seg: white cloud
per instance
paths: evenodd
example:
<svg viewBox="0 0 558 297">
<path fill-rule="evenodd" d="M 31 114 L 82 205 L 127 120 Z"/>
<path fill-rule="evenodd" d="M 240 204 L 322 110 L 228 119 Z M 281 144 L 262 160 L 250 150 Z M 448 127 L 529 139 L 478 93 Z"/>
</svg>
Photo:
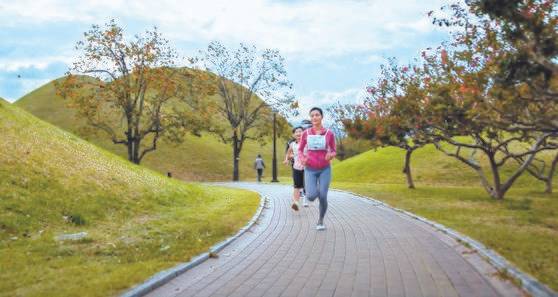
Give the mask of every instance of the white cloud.
<svg viewBox="0 0 558 297">
<path fill-rule="evenodd" d="M 69 65 L 73 61 L 73 57 L 68 55 L 69 56 L 48 56 L 44 57 L 24 58 L 0 58 L 0 71 L 14 72 L 25 69 L 34 68 L 40 70 L 44 70 L 50 65 L 58 62 L 63 63 Z"/>
<path fill-rule="evenodd" d="M 117 0 L 106 0 L 84 1 L 79 2 L 68 0 L 21 0 L 17 1 L 2 1 L 0 4 L 0 16 L 2 16 L 2 22 L 6 25 L 15 25 L 21 23 L 27 23 L 36 24 L 52 22 L 95 21 L 97 17 L 101 16 L 106 12 L 113 12 L 113 9 L 123 4 L 123 1 Z"/>
<path fill-rule="evenodd" d="M 150 9 L 142 16 L 160 24 L 166 33 L 170 31 L 174 38 L 181 40 L 192 41 L 207 39 L 216 39 L 234 42 L 245 40 L 263 47 L 276 47 L 289 56 L 307 55 L 324 57 L 356 52 L 384 50 L 401 45 L 415 34 L 433 30 L 426 15 L 427 10 L 437 8 L 441 1 L 373 1 L 307 1 L 289 4 L 264 1 L 230 1 L 226 2 L 208 1 L 192 6 L 180 6 L 174 1 L 163 1 L 162 7 L 176 7 L 171 14 L 152 14 Z"/>
<path fill-rule="evenodd" d="M 312 92 L 307 95 L 301 96 L 298 98 L 300 115 L 291 119 L 292 122 L 297 123 L 308 117 L 308 111 L 313 107 L 318 107 L 325 108 L 338 102 L 345 103 L 350 103 L 352 104 L 362 102 L 366 95 L 365 87 L 360 88 L 351 88 L 340 91 L 334 91 L 328 92 L 324 91 L 318 92 Z M 326 125 L 329 121 L 326 113 L 325 117 Z"/>
<path fill-rule="evenodd" d="M 357 60 L 359 63 L 366 64 L 375 64 L 382 63 L 386 61 L 386 57 L 383 57 L 379 55 L 372 54 L 367 56 L 363 59 Z"/>
<path fill-rule="evenodd" d="M 333 104 L 339 101 L 343 103 L 356 103 L 360 101 L 364 98 L 365 94 L 365 88 L 364 87 L 360 88 L 350 88 L 345 90 L 339 91 L 325 92 L 321 91 L 315 92 L 311 92 L 310 94 L 300 97 L 300 103 L 308 106 L 309 108 L 313 106 L 324 106 L 328 105 Z"/>
<path fill-rule="evenodd" d="M 49 45 L 48 32 L 42 40 L 44 49 L 38 48 L 38 43 L 28 36 L 34 27 L 46 28 L 45 33 L 52 27 L 57 32 L 63 32 L 64 28 L 86 28 L 91 24 L 103 24 L 113 17 L 123 26 L 129 35 L 154 25 L 185 55 L 192 55 L 188 50 L 204 48 L 210 40 L 218 40 L 228 45 L 234 46 L 243 41 L 262 47 L 278 48 L 297 72 L 295 84 L 304 85 L 305 90 L 346 89 L 338 92 L 305 91 L 301 98 L 302 114 L 313 105 L 325 105 L 333 103 L 338 99 L 343 101 L 358 97 L 363 88 L 354 88 L 355 84 L 361 84 L 369 73 L 362 70 L 384 61 L 383 55 L 402 52 L 417 51 L 417 42 L 431 37 L 430 32 L 438 29 L 431 25 L 426 15 L 427 11 L 436 9 L 449 0 L 397 1 L 349 1 L 315 0 L 292 2 L 281 2 L 269 0 L 238 1 L 220 0 L 189 1 L 171 0 L 150 1 L 108 0 L 87 1 L 63 0 L 20 0 L 16 1 L 0 0 L 0 27 L 8 40 L 27 41 L 24 45 L 0 47 L 10 53 L 10 58 L 0 58 L 0 72 L 14 72 L 31 68 L 41 70 L 43 77 L 55 77 L 49 65 L 60 62 L 69 65 L 77 53 L 65 51 L 81 37 L 60 34 Z M 327 75 L 342 72 L 351 78 L 336 81 Z M 42 81 L 23 83 L 31 89 L 39 85 Z M 40 52 L 44 57 L 29 56 L 28 52 Z M 308 72 L 304 67 L 311 67 Z"/>
<path fill-rule="evenodd" d="M 248 1 L 233 1 L 217 0 L 195 1 L 166 0 L 156 1 L 129 1 L 119 0 L 85 1 L 80 2 L 59 0 L 21 0 L 0 4 L 0 24 L 19 22 L 36 23 L 70 21 L 102 23 L 112 17 L 130 19 L 159 26 L 164 33 L 173 40 L 199 43 L 217 39 L 230 43 L 245 41 L 257 44 L 258 46 L 278 48 L 286 55 L 323 57 L 358 52 L 383 50 L 402 45 L 417 34 L 422 34 L 435 29 L 430 24 L 426 15 L 426 11 L 438 8 L 445 0 L 409 1 L 332 1 L 318 0 L 289 3 L 268 0 Z"/>
</svg>

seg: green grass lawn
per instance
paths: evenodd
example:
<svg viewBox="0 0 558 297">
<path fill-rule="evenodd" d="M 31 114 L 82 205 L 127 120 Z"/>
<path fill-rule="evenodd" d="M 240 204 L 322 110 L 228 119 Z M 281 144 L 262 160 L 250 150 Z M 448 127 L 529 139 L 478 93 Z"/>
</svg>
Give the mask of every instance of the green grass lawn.
<svg viewBox="0 0 558 297">
<path fill-rule="evenodd" d="M 232 162 L 233 158 L 232 146 L 221 142 L 216 136 L 206 134 L 201 137 L 186 135 L 184 143 L 180 144 L 174 144 L 160 141 L 156 151 L 147 154 L 141 164 L 162 173 L 172 172 L 173 176 L 183 180 L 194 181 L 208 181 L 231 180 L 233 167 Z M 82 129 L 85 125 L 85 121 L 76 118 L 74 110 L 67 107 L 62 97 L 56 95 L 56 91 L 53 82 L 49 82 L 17 100 L 14 104 L 39 118 L 74 134 L 120 156 L 127 157 L 126 147 L 122 145 L 115 145 L 104 135 L 100 134 L 96 135 Z M 257 154 L 262 154 L 267 167 L 264 171 L 265 179 L 271 179 L 272 144 L 269 139 L 265 145 L 248 139 L 243 146 L 240 158 L 240 177 L 244 180 L 256 180 L 256 173 L 252 166 Z M 286 144 L 285 140 L 279 139 L 277 147 L 279 152 L 278 159 L 284 158 L 283 152 Z M 279 171 L 289 174 L 285 167 L 280 166 Z"/>
<path fill-rule="evenodd" d="M 454 229 L 478 241 L 495 250 L 522 270 L 532 275 L 555 290 L 558 290 L 558 250 L 556 246 L 558 239 L 558 194 L 543 194 L 544 185 L 528 175 L 523 175 L 502 201 L 491 199 L 481 186 L 479 180 L 474 171 L 454 160 L 439 153 L 431 146 L 415 152 L 413 161 L 416 189 L 412 190 L 407 188 L 401 169 L 403 165 L 403 151 L 395 148 L 385 148 L 361 154 L 334 165 L 332 187 L 351 191 L 383 201 L 395 207 L 409 211 Z M 509 174 L 514 166 L 504 167 L 504 175 Z"/>
<path fill-rule="evenodd" d="M 404 150 L 392 146 L 375 150 L 371 150 L 334 164 L 336 181 L 386 184 L 397 184 L 406 182 L 405 176 L 402 172 L 404 161 Z M 475 187 L 480 186 L 480 179 L 474 170 L 454 158 L 446 156 L 435 149 L 434 145 L 428 145 L 413 152 L 411 163 L 412 173 L 416 186 L 426 185 L 469 186 Z M 516 186 L 529 188 L 542 183 L 528 174 L 524 174 L 513 184 Z M 510 176 L 517 167 L 516 163 L 507 161 L 500 174 L 504 177 Z M 475 158 L 486 168 L 485 173 L 490 180 L 491 176 L 487 162 L 479 152 Z M 541 158 L 549 159 L 553 157 L 555 152 L 540 153 Z"/>
<path fill-rule="evenodd" d="M 106 296 L 117 295 L 159 271 L 173 266 L 207 250 L 210 246 L 233 234 L 252 217 L 259 203 L 258 195 L 252 192 L 183 182 L 165 177 L 151 170 L 132 164 L 125 160 L 38 119 L 13 106 L 0 101 L 0 129 L 2 133 L 0 144 L 0 268 L 0 296 Z M 56 241 L 55 236 L 88 231 L 88 237 L 77 241 Z"/>
</svg>

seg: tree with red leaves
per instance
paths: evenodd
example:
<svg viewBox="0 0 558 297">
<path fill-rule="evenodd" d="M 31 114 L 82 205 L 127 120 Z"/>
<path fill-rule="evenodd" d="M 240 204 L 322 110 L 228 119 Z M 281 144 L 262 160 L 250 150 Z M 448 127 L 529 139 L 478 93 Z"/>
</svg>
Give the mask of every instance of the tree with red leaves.
<svg viewBox="0 0 558 297">
<path fill-rule="evenodd" d="M 381 76 L 374 85 L 367 87 L 368 95 L 363 104 L 358 106 L 339 108 L 338 113 L 347 115 L 343 121 L 346 131 L 351 137 L 371 140 L 375 147 L 393 146 L 405 150 L 405 157 L 403 171 L 406 177 L 408 188 L 415 189 L 411 168 L 411 158 L 414 151 L 433 141 L 424 131 L 429 125 L 427 118 L 423 116 L 425 106 L 428 106 L 428 99 L 424 94 L 425 80 L 418 68 L 410 66 L 398 66 L 395 59 L 390 59 L 388 65 L 381 66 Z"/>
<path fill-rule="evenodd" d="M 556 149 L 556 144 L 552 141 L 556 134 L 551 127 L 557 102 L 545 101 L 548 110 L 538 110 L 544 120 L 540 121 L 530 114 L 535 106 L 524 103 L 521 93 L 533 98 L 536 88 L 525 81 L 511 85 L 503 83 L 502 77 L 509 69 L 502 62 L 509 53 L 509 45 L 500 26 L 492 21 L 479 18 L 473 19 L 466 9 L 458 5 L 452 5 L 453 14 L 451 18 L 439 20 L 433 19 L 435 23 L 451 26 L 454 31 L 452 43 L 431 53 L 424 53 L 424 69 L 432 79 L 428 92 L 433 106 L 428 111 L 433 123 L 430 133 L 443 142 L 436 143 L 437 148 L 449 156 L 454 157 L 475 170 L 479 174 L 482 184 L 491 197 L 501 200 L 520 175 L 531 168 L 536 155 L 541 151 Z M 474 158 L 464 156 L 465 151 L 472 153 L 481 153 L 488 161 L 491 181 L 480 163 Z M 509 160 L 516 160 L 520 165 L 505 178 L 501 169 Z"/>
</svg>

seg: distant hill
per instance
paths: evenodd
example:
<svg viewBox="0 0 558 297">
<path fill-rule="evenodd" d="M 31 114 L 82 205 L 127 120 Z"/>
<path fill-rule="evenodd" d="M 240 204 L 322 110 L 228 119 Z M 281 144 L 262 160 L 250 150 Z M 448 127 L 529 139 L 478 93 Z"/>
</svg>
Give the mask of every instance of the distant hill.
<svg viewBox="0 0 558 297">
<path fill-rule="evenodd" d="M 186 180 L 198 181 L 203 180 L 230 180 L 232 176 L 232 149 L 230 145 L 221 143 L 216 136 L 206 134 L 201 137 L 188 135 L 184 143 L 178 145 L 161 142 L 156 151 L 147 155 L 142 162 L 143 165 L 163 173 L 172 172 L 173 176 Z M 126 156 L 126 151 L 124 145 L 114 145 L 105 137 L 84 132 L 81 128 L 85 126 L 85 121 L 76 118 L 74 110 L 67 107 L 64 99 L 56 95 L 53 81 L 42 86 L 19 99 L 13 104 L 28 111 L 38 117 L 57 126 L 74 133 L 85 139 L 121 156 Z M 263 179 L 267 180 L 271 178 L 271 161 L 272 151 L 271 138 L 265 146 L 249 140 L 245 144 L 241 153 L 240 168 L 241 179 L 254 179 L 255 175 L 252 165 L 257 154 L 262 154 L 267 166 Z M 283 139 L 279 139 L 278 146 L 278 156 L 279 162 L 284 157 L 283 150 L 285 143 Z M 279 163 L 279 175 L 290 175 L 287 167 Z M 211 98 L 207 100 L 216 100 Z"/>
<path fill-rule="evenodd" d="M 404 161 L 404 150 L 393 147 L 387 147 L 368 151 L 334 164 L 333 176 L 335 181 L 344 182 L 374 183 L 385 184 L 406 184 L 405 176 L 402 172 Z M 421 184 L 428 185 L 469 186 L 480 187 L 480 180 L 475 171 L 459 161 L 440 152 L 432 145 L 428 145 L 414 152 L 412 156 L 411 165 L 415 183 L 418 188 Z M 525 172 L 516 182 L 516 186 L 527 187 L 539 186 L 544 189 L 542 183 L 529 175 Z M 516 167 L 516 163 L 510 162 L 503 170 L 504 176 L 509 176 Z M 551 153 L 543 155 L 547 158 L 551 157 Z M 490 177 L 490 171 L 484 173 Z M 487 165 L 486 160 L 479 160 Z"/>
</svg>

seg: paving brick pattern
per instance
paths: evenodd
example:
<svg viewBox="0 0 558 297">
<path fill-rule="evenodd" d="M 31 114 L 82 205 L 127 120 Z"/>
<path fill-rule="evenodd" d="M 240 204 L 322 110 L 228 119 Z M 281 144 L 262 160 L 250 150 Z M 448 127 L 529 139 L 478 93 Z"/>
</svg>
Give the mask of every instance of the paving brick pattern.
<svg viewBox="0 0 558 297">
<path fill-rule="evenodd" d="M 292 187 L 282 185 L 244 183 L 235 183 L 226 185 L 254 190 L 268 197 L 268 202 L 257 224 L 221 252 L 218 258 L 211 259 L 177 277 L 170 282 L 152 292 L 147 296 L 357 296 L 397 297 L 470 296 L 474 297 L 493 296 L 523 296 L 511 283 L 497 277 L 494 269 L 473 252 L 451 238 L 427 225 L 383 206 L 357 199 L 351 194 L 331 191 L 328 198 L 329 208 L 325 221 L 327 231 L 315 231 L 318 212 L 318 201 L 311 203 L 310 207 L 294 212 L 290 207 Z"/>
</svg>

